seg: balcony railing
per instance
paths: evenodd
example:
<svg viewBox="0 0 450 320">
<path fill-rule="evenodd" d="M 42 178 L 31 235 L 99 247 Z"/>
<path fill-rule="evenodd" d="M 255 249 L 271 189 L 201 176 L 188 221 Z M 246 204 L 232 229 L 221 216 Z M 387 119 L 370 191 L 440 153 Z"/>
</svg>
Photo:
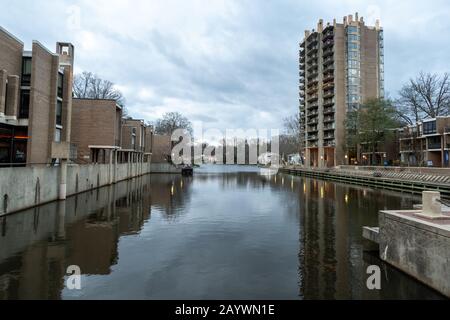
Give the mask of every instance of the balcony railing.
<svg viewBox="0 0 450 320">
<path fill-rule="evenodd" d="M 329 108 L 325 108 L 323 113 L 326 114 L 336 113 L 335 112 L 335 108 L 333 107 Z"/>
<path fill-rule="evenodd" d="M 334 90 L 330 90 L 332 91 L 325 91 L 324 93 L 324 97 L 325 99 L 331 97 L 335 96 L 334 95 Z"/>
<path fill-rule="evenodd" d="M 327 57 L 334 54 L 334 52 L 333 47 L 331 47 L 323 51 L 323 56 L 326 57 Z"/>
<path fill-rule="evenodd" d="M 334 122 L 335 121 L 334 117 L 325 117 L 324 119 L 324 123 Z"/>
<path fill-rule="evenodd" d="M 308 97 L 308 102 L 316 100 L 318 100 L 318 95 L 313 95 Z"/>
<path fill-rule="evenodd" d="M 441 143 L 428 143 L 428 149 L 434 150 L 441 149 L 442 147 Z"/>
</svg>

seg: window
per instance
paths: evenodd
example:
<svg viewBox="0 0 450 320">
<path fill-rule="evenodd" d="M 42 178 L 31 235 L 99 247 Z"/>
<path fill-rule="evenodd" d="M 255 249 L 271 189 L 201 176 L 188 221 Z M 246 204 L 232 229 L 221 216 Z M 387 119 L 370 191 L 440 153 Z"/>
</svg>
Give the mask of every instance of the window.
<svg viewBox="0 0 450 320">
<path fill-rule="evenodd" d="M 359 41 L 359 36 L 355 34 L 349 34 L 348 37 L 348 41 L 352 41 L 356 42 Z"/>
<path fill-rule="evenodd" d="M 359 78 L 353 77 L 349 77 L 348 79 L 348 83 L 350 86 L 353 85 L 359 85 Z"/>
<path fill-rule="evenodd" d="M 58 77 L 57 90 L 57 94 L 58 98 L 63 98 L 63 91 L 64 75 L 60 73 L 58 73 Z"/>
<path fill-rule="evenodd" d="M 21 80 L 22 86 L 30 86 L 31 84 L 31 77 L 32 61 L 30 57 L 24 57 L 22 61 L 22 78 Z"/>
<path fill-rule="evenodd" d="M 348 50 L 358 50 L 358 44 L 356 43 L 351 43 L 353 42 L 349 43 L 348 44 Z"/>
<path fill-rule="evenodd" d="M 423 134 L 427 135 L 428 134 L 435 134 L 436 132 L 436 121 L 431 121 L 429 122 L 424 122 L 423 125 Z"/>
<path fill-rule="evenodd" d="M 348 26 L 347 28 L 347 32 L 348 34 L 353 33 L 353 34 L 358 33 L 358 28 L 355 26 Z"/>
<path fill-rule="evenodd" d="M 57 101 L 56 112 L 56 125 L 62 125 L 62 101 Z"/>
<path fill-rule="evenodd" d="M 29 116 L 30 95 L 30 91 L 28 90 L 22 90 L 21 93 L 20 99 L 20 103 L 19 118 L 22 119 L 27 119 Z"/>
<path fill-rule="evenodd" d="M 348 59 L 353 60 L 358 60 L 360 59 L 360 55 L 358 51 L 349 51 L 348 54 Z"/>
<path fill-rule="evenodd" d="M 61 142 L 61 138 L 62 134 L 61 129 L 57 128 L 56 127 L 55 134 L 55 142 Z"/>
</svg>

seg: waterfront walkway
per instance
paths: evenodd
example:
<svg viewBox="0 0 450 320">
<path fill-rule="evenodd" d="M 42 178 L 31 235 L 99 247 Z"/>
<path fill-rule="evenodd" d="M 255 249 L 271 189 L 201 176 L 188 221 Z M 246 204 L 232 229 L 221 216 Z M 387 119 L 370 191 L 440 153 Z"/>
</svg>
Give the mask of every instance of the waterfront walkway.
<svg viewBox="0 0 450 320">
<path fill-rule="evenodd" d="M 440 191 L 444 197 L 450 198 L 450 169 L 445 169 L 435 170 L 427 168 L 395 168 L 373 167 L 357 167 L 347 166 L 323 169 L 313 168 L 315 169 L 309 169 L 298 166 L 286 166 L 280 171 L 290 174 L 342 182 L 352 184 L 362 185 L 398 191 L 407 191 L 415 193 L 420 193 L 427 190 L 434 191 Z"/>
</svg>

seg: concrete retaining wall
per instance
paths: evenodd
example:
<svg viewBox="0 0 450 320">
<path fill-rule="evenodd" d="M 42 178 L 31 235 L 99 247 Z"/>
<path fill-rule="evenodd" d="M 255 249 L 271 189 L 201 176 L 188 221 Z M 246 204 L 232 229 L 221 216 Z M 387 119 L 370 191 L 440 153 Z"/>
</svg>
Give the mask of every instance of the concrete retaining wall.
<svg viewBox="0 0 450 320">
<path fill-rule="evenodd" d="M 30 208 L 50 202 L 58 200 L 59 190 L 60 167 L 27 167 L 25 168 L 8 168 L 0 169 L 0 216 Z M 102 164 L 76 165 L 69 165 L 67 168 L 67 196 L 87 191 L 146 174 L 150 173 L 150 163 L 125 163 L 116 165 Z"/>
<path fill-rule="evenodd" d="M 437 221 L 433 222 L 415 217 L 412 213 L 406 212 L 401 212 L 381 211 L 379 216 L 380 232 L 379 238 L 380 244 L 380 253 L 381 259 L 387 262 L 447 296 L 450 297 L 450 221 Z"/>
</svg>

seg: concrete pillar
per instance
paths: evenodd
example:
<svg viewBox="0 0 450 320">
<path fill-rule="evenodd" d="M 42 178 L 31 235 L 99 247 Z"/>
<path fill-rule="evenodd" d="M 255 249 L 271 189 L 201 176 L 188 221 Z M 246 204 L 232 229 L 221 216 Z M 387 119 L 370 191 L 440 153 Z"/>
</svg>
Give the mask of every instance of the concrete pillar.
<svg viewBox="0 0 450 320">
<path fill-rule="evenodd" d="M 113 164 L 113 156 L 114 150 L 110 149 L 112 150 L 109 150 L 109 165 L 108 167 L 109 175 L 108 179 L 109 185 L 113 184 L 113 171 L 112 171 L 114 167 Z"/>
<path fill-rule="evenodd" d="M 57 208 L 58 208 L 57 221 L 56 226 L 57 224 L 57 229 L 56 236 L 58 240 L 64 240 L 66 236 L 65 229 L 66 205 L 68 204 L 65 202 L 59 202 Z"/>
<path fill-rule="evenodd" d="M 8 116 L 17 117 L 18 113 L 19 104 L 20 88 L 20 80 L 18 76 L 14 76 L 10 75 L 9 77 L 8 75 L 8 86 L 7 91 L 8 99 L 7 104 L 5 107 L 5 115 Z"/>
<path fill-rule="evenodd" d="M 114 156 L 113 173 L 113 183 L 114 185 L 117 181 L 117 171 L 118 155 L 118 151 L 116 150 L 113 151 Z"/>
<path fill-rule="evenodd" d="M 306 149 L 305 156 L 306 160 L 305 158 L 305 166 L 306 168 L 310 168 L 311 166 L 311 153 L 310 149 Z"/>
<path fill-rule="evenodd" d="M 0 115 L 4 115 L 5 113 L 6 91 L 8 89 L 6 88 L 7 82 L 7 75 L 6 70 L 0 70 Z"/>
<path fill-rule="evenodd" d="M 60 171 L 59 193 L 59 200 L 66 200 L 67 196 L 67 160 L 61 160 Z"/>
</svg>

